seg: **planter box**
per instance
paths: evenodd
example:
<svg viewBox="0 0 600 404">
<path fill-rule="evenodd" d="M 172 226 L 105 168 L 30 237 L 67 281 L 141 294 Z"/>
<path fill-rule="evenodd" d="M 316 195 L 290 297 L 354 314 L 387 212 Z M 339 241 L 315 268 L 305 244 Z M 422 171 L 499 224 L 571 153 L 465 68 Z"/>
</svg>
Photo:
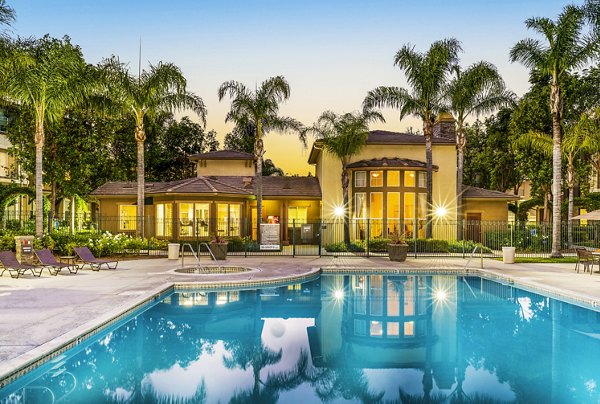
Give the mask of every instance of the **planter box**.
<svg viewBox="0 0 600 404">
<path fill-rule="evenodd" d="M 408 245 L 406 244 L 388 244 L 387 247 L 389 255 L 389 260 L 394 261 L 402 262 L 406 260 L 408 251 Z"/>
<path fill-rule="evenodd" d="M 228 243 L 209 243 L 210 248 L 216 260 L 225 260 L 227 256 L 227 251 Z"/>
</svg>

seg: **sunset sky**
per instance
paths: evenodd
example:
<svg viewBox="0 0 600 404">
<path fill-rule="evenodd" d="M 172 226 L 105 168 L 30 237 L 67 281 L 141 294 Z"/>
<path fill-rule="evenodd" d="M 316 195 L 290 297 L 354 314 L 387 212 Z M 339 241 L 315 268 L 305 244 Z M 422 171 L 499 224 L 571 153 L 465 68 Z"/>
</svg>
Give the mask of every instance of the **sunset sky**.
<svg viewBox="0 0 600 404">
<path fill-rule="evenodd" d="M 534 16 L 556 17 L 566 2 L 557 0 L 408 0 L 328 1 L 322 0 L 220 1 L 177 0 L 169 2 L 151 0 L 103 1 L 68 0 L 7 0 L 18 15 L 11 34 L 25 37 L 49 34 L 55 37 L 70 36 L 73 42 L 81 47 L 88 62 L 96 63 L 106 57 L 117 55 L 137 72 L 140 38 L 142 43 L 142 68 L 162 61 L 176 63 L 188 78 L 188 89 L 203 97 L 208 109 L 207 130 L 216 129 L 221 141 L 233 125 L 223 123 L 230 101 L 218 101 L 217 90 L 221 83 L 230 80 L 241 81 L 251 88 L 272 76 L 283 75 L 291 85 L 291 99 L 281 107 L 282 114 L 294 117 L 307 125 L 312 124 L 322 111 L 329 110 L 339 113 L 359 110 L 366 92 L 380 85 L 406 86 L 403 74 L 393 64 L 393 56 L 404 43 L 412 43 L 422 52 L 435 40 L 453 36 L 462 42 L 461 64 L 466 65 L 484 59 L 496 65 L 510 88 L 520 96 L 528 89 L 528 72 L 523 66 L 509 63 L 508 54 L 514 42 L 534 34 L 525 30 L 524 19 Z M 306 174 L 313 169 L 306 162 L 308 153 L 293 136 L 269 133 L 266 142 L 266 158 L 270 158 L 287 173 Z M 386 123 L 371 127 L 402 132 L 409 126 L 421 130 L 421 124 L 416 118 L 399 121 L 397 111 L 385 110 Z"/>
</svg>

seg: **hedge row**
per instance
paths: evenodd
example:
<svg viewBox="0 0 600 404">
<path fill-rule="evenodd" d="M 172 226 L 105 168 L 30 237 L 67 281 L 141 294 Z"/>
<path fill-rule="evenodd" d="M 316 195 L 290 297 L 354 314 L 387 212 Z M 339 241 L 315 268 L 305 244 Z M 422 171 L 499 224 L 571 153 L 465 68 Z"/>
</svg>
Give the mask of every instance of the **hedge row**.
<svg viewBox="0 0 600 404">
<path fill-rule="evenodd" d="M 47 248 L 60 255 L 73 255 L 75 246 L 87 246 L 96 257 L 107 256 L 111 256 L 124 253 L 139 254 L 140 250 L 146 250 L 150 247 L 151 249 L 166 250 L 168 242 L 164 240 L 158 240 L 154 238 L 148 239 L 136 237 L 132 237 L 122 234 L 113 235 L 108 232 L 104 233 L 66 234 L 57 233 L 50 235 L 46 235 L 41 239 L 34 239 L 34 248 L 37 249 Z M 6 232 L 0 235 L 0 250 L 15 250 L 15 234 Z"/>
<path fill-rule="evenodd" d="M 428 253 L 456 253 L 469 252 L 473 251 L 476 246 L 482 249 L 484 253 L 490 253 L 491 249 L 481 244 L 470 241 L 451 241 L 432 239 L 407 239 L 406 241 L 409 247 L 409 252 Z M 325 250 L 329 252 L 365 252 L 367 249 L 367 240 L 357 240 L 348 244 L 341 242 L 329 244 L 324 246 Z M 387 252 L 387 246 L 390 242 L 390 239 L 371 239 L 368 246 L 370 252 Z"/>
</svg>

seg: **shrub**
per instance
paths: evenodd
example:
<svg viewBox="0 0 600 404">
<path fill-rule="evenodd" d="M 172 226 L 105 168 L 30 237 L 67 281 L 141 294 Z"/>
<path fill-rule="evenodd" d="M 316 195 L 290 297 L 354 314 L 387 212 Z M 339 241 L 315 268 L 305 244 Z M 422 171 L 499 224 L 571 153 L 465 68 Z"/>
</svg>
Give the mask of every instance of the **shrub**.
<svg viewBox="0 0 600 404">
<path fill-rule="evenodd" d="M 343 242 L 333 243 L 323 246 L 327 252 L 364 252 L 365 250 L 363 245 L 364 241 L 360 241 L 352 242 L 348 245 Z"/>
<path fill-rule="evenodd" d="M 453 241 L 449 242 L 449 248 L 448 252 L 455 253 L 465 253 L 470 254 L 474 249 L 477 245 L 477 252 L 480 252 L 481 248 L 483 251 L 483 253 L 491 253 L 492 251 L 491 249 L 485 246 L 480 243 L 475 243 L 469 240 L 467 241 Z"/>
</svg>

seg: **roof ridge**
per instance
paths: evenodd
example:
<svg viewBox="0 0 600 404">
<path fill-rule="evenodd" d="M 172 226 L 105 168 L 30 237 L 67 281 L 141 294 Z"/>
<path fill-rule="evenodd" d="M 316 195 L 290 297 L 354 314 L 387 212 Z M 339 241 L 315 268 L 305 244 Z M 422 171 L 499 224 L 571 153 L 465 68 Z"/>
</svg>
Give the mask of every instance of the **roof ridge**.
<svg viewBox="0 0 600 404">
<path fill-rule="evenodd" d="M 201 177 L 196 177 L 200 180 L 204 182 L 206 186 L 210 188 L 212 191 L 212 192 L 216 193 L 217 191 L 217 190 L 210 182 L 208 178 L 204 176 L 199 176 Z"/>
<path fill-rule="evenodd" d="M 198 179 L 198 177 L 194 177 L 186 180 L 183 180 L 178 184 L 175 186 L 171 187 L 167 186 L 166 191 L 173 191 L 188 184 L 193 182 Z"/>
<path fill-rule="evenodd" d="M 224 186 L 248 193 L 249 193 L 249 191 L 243 188 L 242 188 L 232 185 L 224 183 L 216 179 L 210 179 L 210 181 L 213 181 Z M 248 177 L 246 176 L 239 176 L 242 177 Z"/>
</svg>

